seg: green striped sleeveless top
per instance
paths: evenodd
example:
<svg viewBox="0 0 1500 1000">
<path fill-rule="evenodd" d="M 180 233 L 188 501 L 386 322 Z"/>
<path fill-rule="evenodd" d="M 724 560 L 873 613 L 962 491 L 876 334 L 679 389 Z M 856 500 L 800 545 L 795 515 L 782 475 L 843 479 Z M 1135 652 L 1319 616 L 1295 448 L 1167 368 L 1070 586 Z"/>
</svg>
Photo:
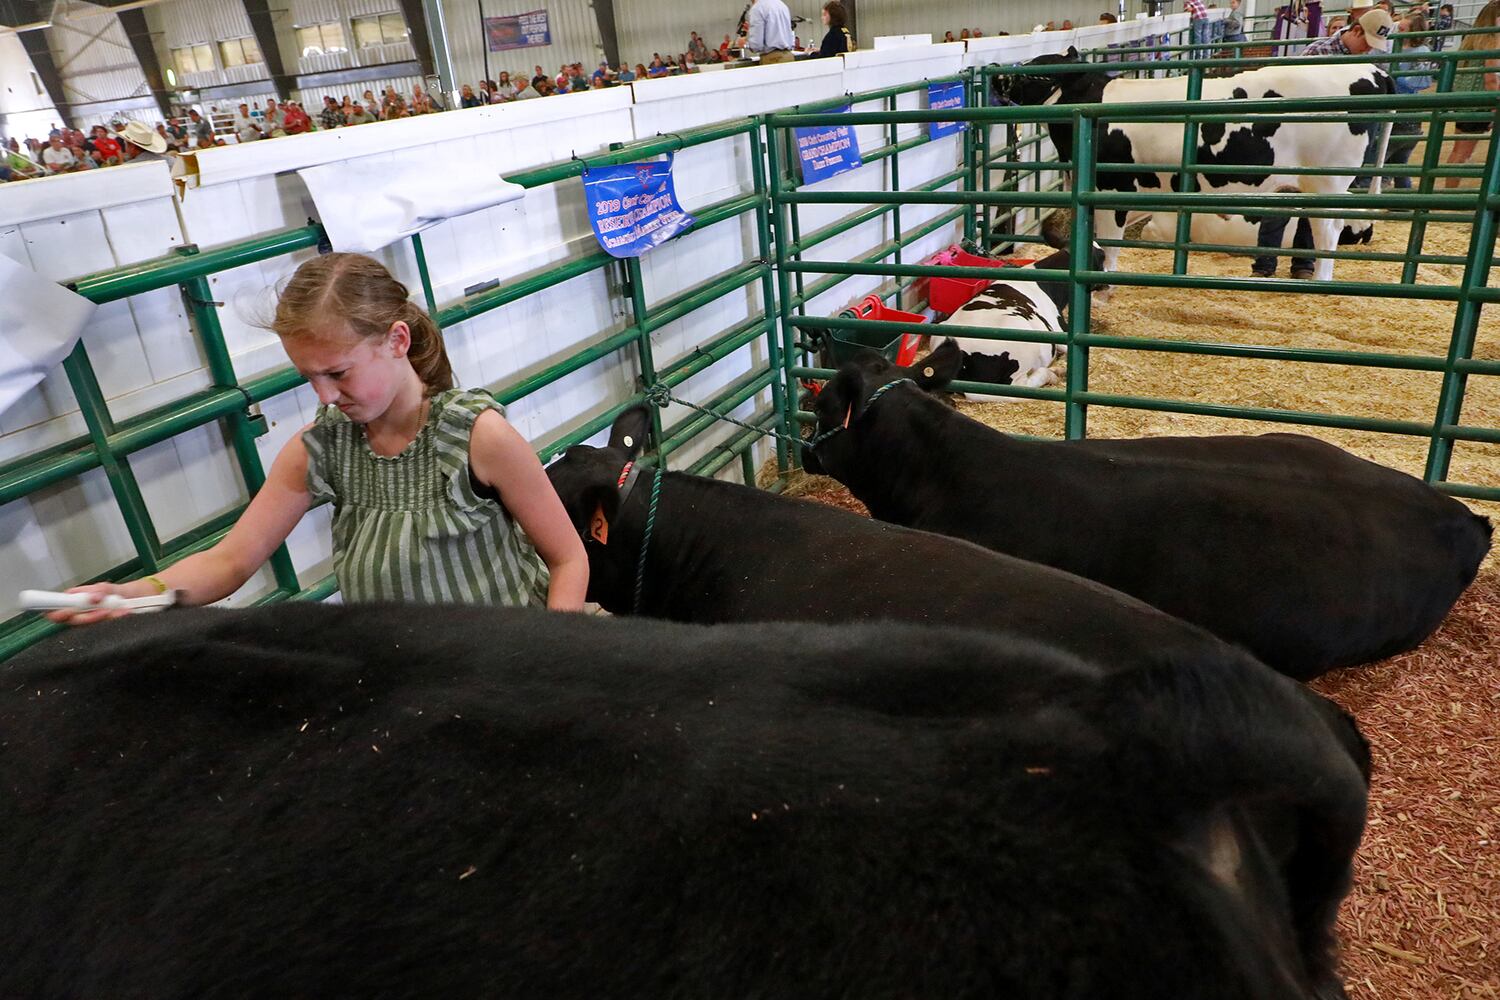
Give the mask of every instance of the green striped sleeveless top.
<svg viewBox="0 0 1500 1000">
<path fill-rule="evenodd" d="M 414 441 L 397 456 L 378 456 L 370 447 L 362 429 L 333 406 L 321 407 L 313 426 L 302 435 L 308 458 L 307 484 L 315 502 L 330 500 L 334 506 L 332 530 L 335 571 L 344 600 L 352 602 L 389 601 L 545 606 L 549 576 L 544 562 L 500 503 L 478 493 L 470 472 L 468 452 L 473 422 L 487 409 L 505 410 L 484 391 L 452 389 L 433 397 L 428 420 Z"/>
</svg>

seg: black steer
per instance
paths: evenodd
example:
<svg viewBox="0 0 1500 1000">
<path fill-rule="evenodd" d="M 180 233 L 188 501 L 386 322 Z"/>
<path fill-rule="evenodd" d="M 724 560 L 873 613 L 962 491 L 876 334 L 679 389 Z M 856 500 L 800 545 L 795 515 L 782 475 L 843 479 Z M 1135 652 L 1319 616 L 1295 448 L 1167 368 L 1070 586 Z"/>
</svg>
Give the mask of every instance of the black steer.
<svg viewBox="0 0 1500 1000">
<path fill-rule="evenodd" d="M 899 369 L 874 352 L 863 353 L 826 384 L 816 401 L 819 431 L 849 425 L 803 455 L 807 471 L 835 476 L 881 520 L 959 537 L 1104 583 L 1244 646 L 1274 668 L 1301 679 L 1413 649 L 1436 628 L 1474 576 L 1490 545 L 1490 523 L 1419 480 L 1302 435 L 1191 437 L 1041 442 L 1013 438 L 962 415 L 925 391 L 942 389 L 958 370 L 962 354 L 949 341 L 910 369 Z M 872 392 L 903 377 L 916 383 L 896 385 L 867 409 Z"/>
<path fill-rule="evenodd" d="M 667 471 L 661 483 L 658 511 L 647 550 L 640 614 L 698 624 L 761 621 L 845 622 L 888 619 L 1004 630 L 1041 638 L 1078 655 L 1108 655 L 1122 667 L 1173 657 L 1192 658 L 1219 640 L 1134 598 L 1065 572 L 1017 559 L 950 537 L 878 522 L 821 504 L 775 496 L 765 490 Z M 652 471 L 641 472 L 622 500 L 621 472 L 641 454 L 649 432 L 648 410 L 638 406 L 617 418 L 607 447 L 575 446 L 546 470 L 583 540 L 591 562 L 588 599 L 617 614 L 631 613 L 652 485 Z"/>
<path fill-rule="evenodd" d="M 1309 970 L 1300 952 L 1325 940 L 1363 821 L 1365 783 L 1320 705 L 1286 678 L 1206 660 L 1124 671 L 1020 637 L 902 625 L 692 627 L 501 609 L 293 605 L 244 611 L 196 610 L 130 619 L 56 637 L 0 671 L 0 996 L 24 998 L 453 997 L 972 997 L 1264 1000 L 1342 996 L 1330 959 Z"/>
</svg>

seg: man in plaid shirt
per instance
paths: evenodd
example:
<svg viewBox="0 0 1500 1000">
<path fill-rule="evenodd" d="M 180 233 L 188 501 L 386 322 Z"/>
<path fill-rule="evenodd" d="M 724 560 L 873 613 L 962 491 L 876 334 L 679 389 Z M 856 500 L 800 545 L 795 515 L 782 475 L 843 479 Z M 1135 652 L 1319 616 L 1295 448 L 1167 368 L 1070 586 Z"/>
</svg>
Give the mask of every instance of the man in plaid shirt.
<svg viewBox="0 0 1500 1000">
<path fill-rule="evenodd" d="M 346 121 L 340 106 L 332 96 L 326 96 L 324 108 L 319 115 L 319 127 L 324 130 L 332 129 L 344 126 Z"/>
<path fill-rule="evenodd" d="M 1191 41 L 1194 46 L 1202 45 L 1207 46 L 1209 39 L 1210 27 L 1207 17 L 1207 8 L 1202 0 L 1184 0 L 1184 11 L 1190 15 L 1190 33 Z M 1197 59 L 1207 58 L 1211 54 L 1207 48 L 1201 49 L 1194 48 L 1190 53 L 1191 57 Z"/>
</svg>

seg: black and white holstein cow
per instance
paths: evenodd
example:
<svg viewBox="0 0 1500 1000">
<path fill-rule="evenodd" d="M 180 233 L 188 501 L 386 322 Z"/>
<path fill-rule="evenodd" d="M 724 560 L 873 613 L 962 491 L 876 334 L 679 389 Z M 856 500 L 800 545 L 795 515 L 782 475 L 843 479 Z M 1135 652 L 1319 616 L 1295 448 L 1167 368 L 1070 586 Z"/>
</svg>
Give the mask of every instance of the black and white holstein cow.
<svg viewBox="0 0 1500 1000">
<path fill-rule="evenodd" d="M 1040 388 L 1058 381 L 1056 373 L 1049 367 L 1059 352 L 1055 344 L 996 340 L 964 336 L 953 327 L 1000 330 L 1029 330 L 1061 334 L 1072 287 L 1066 282 L 1027 280 L 1026 273 L 1035 270 L 1068 270 L 1072 255 L 1064 249 L 1032 264 L 998 271 L 996 278 L 941 324 L 941 331 L 953 337 L 965 356 L 959 378 L 963 380 Z M 969 392 L 965 397 L 976 402 L 997 402 L 1006 398 Z M 1091 269 L 1102 266 L 1103 251 L 1095 245 L 1092 251 Z"/>
<path fill-rule="evenodd" d="M 896 624 L 689 626 L 492 608 L 292 605 L 240 611 L 190 610 L 116 621 L 52 638 L 0 671 L 0 996 L 31 999 L 300 997 L 451 998 L 961 997 L 1276 1000 L 1343 997 L 1331 960 L 1310 973 L 1301 956 L 1326 941 L 1364 819 L 1366 780 L 1320 704 L 1287 678 L 1209 658 L 1127 671 L 1026 636 Z"/>
<path fill-rule="evenodd" d="M 1310 194 L 1345 194 L 1362 165 L 1370 124 L 1363 122 L 1302 122 L 1202 123 L 1195 160 L 1198 164 L 1245 166 L 1245 172 L 1199 174 L 1200 191 L 1272 193 L 1289 186 Z M 1111 78 L 1067 69 L 1082 63 L 1075 49 L 1065 54 L 1041 56 L 1027 64 L 1059 67 L 1053 76 L 999 75 L 991 85 L 998 104 L 1186 102 L 1187 76 L 1140 80 Z M 1271 98 L 1343 98 L 1394 93 L 1391 77 L 1372 64 L 1332 66 L 1271 66 L 1202 81 L 1202 101 L 1223 101 Z M 1101 123 L 1096 135 L 1096 162 L 1115 164 L 1181 164 L 1183 125 L 1143 122 Z M 1178 188 L 1176 173 L 1140 172 L 1099 172 L 1098 189 L 1129 192 Z M 1095 213 L 1095 235 L 1102 240 L 1120 239 L 1127 225 L 1141 216 L 1103 208 Z M 1308 219 L 1316 251 L 1335 252 L 1344 226 L 1339 219 Z M 1063 161 L 1072 158 L 1072 124 L 1048 123 L 1049 136 Z M 1347 167 L 1349 173 L 1317 176 L 1277 173 L 1277 167 Z M 1333 261 L 1319 257 L 1314 275 L 1319 281 L 1332 279 Z M 1115 270 L 1119 248 L 1105 248 L 1105 270 Z"/>
<path fill-rule="evenodd" d="M 806 471 L 837 477 L 879 519 L 953 536 L 1096 580 L 1242 645 L 1274 668 L 1300 679 L 1413 649 L 1437 627 L 1474 576 L 1490 545 L 1490 522 L 1416 478 L 1351 455 L 1333 445 L 1301 435 L 1163 437 L 1126 440 L 1031 441 L 1009 436 L 962 415 L 933 395 L 957 374 L 962 353 L 947 342 L 910 368 L 898 368 L 874 352 L 863 352 L 825 384 L 815 403 L 819 432 L 845 426 L 803 453 Z M 875 401 L 867 405 L 875 391 L 902 379 Z"/>
</svg>

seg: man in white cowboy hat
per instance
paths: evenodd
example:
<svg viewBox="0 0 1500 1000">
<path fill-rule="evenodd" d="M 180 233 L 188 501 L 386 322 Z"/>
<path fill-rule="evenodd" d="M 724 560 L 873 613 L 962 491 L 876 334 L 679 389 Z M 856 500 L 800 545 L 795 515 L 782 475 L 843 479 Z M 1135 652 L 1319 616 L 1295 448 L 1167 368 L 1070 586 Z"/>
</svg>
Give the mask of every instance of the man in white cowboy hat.
<svg viewBox="0 0 1500 1000">
<path fill-rule="evenodd" d="M 119 129 L 118 136 L 121 142 L 124 162 L 144 162 L 154 159 L 164 159 L 167 148 L 166 138 L 146 124 L 138 121 L 129 121 Z"/>
</svg>

